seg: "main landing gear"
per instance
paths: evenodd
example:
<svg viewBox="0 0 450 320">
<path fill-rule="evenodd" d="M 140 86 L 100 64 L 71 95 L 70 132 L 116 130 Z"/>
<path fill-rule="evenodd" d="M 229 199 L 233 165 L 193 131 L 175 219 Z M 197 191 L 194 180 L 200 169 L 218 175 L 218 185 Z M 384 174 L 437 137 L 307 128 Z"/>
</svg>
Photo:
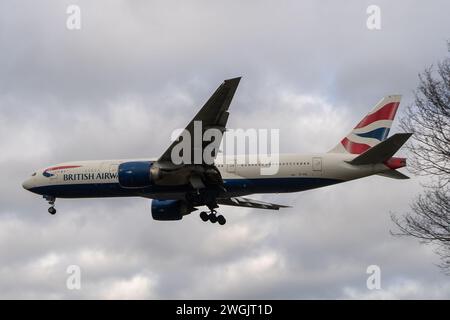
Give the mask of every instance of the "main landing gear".
<svg viewBox="0 0 450 320">
<path fill-rule="evenodd" d="M 217 211 L 215 210 L 211 210 L 209 213 L 205 211 L 202 211 L 200 214 L 200 218 L 205 222 L 209 220 L 212 223 L 219 223 L 219 225 L 224 225 L 226 222 L 226 220 L 224 216 L 222 215 L 217 215 Z"/>
<path fill-rule="evenodd" d="M 56 212 L 55 206 L 54 208 L 56 198 L 52 196 L 48 196 L 44 195 L 44 199 L 47 200 L 50 205 L 48 212 L 52 215 L 56 214 L 57 210 Z"/>
</svg>

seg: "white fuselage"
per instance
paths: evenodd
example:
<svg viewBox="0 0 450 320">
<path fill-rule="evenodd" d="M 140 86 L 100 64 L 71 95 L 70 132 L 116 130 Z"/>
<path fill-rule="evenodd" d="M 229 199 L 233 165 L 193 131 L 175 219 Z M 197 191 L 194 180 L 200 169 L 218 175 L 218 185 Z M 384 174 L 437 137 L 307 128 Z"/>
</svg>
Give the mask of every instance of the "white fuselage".
<svg viewBox="0 0 450 320">
<path fill-rule="evenodd" d="M 352 165 L 348 163 L 356 155 L 337 153 L 303 155 L 297 154 L 280 154 L 277 161 L 273 161 L 268 164 L 263 165 L 257 161 L 252 162 L 248 160 L 249 156 L 218 157 L 215 163 L 222 177 L 226 191 L 223 197 L 261 193 L 297 192 L 356 179 L 391 170 L 385 164 L 363 165 Z M 133 189 L 122 188 L 119 183 L 118 176 L 118 168 L 121 163 L 132 161 L 155 161 L 155 159 L 139 160 L 103 160 L 66 162 L 36 171 L 32 176 L 23 183 L 24 188 L 36 193 L 47 196 L 65 198 L 109 197 L 126 196 L 140 196 L 158 199 L 175 199 L 182 198 L 189 186 L 168 187 L 150 186 L 145 188 Z M 263 173 L 263 166 L 277 167 L 276 173 L 268 175 Z"/>
</svg>

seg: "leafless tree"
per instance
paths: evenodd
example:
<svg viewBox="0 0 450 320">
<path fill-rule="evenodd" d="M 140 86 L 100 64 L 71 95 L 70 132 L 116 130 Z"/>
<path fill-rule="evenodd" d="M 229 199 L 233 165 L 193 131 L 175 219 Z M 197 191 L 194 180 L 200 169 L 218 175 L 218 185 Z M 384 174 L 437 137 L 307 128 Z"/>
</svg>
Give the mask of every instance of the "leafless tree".
<svg viewBox="0 0 450 320">
<path fill-rule="evenodd" d="M 399 230 L 392 234 L 403 236 L 414 236 L 424 243 L 432 243 L 436 245 L 436 252 L 441 256 L 441 266 L 446 274 L 450 274 L 450 57 L 448 57 L 434 67 L 428 68 L 419 75 L 419 85 L 415 93 L 415 102 L 407 108 L 404 116 L 401 120 L 402 129 L 413 134 L 411 141 L 407 146 L 411 156 L 409 167 L 414 174 L 429 176 L 429 181 L 424 186 L 424 192 L 412 203 L 410 212 L 400 217 L 392 215 L 392 219 Z M 448 45 L 450 54 L 450 41 Z"/>
</svg>

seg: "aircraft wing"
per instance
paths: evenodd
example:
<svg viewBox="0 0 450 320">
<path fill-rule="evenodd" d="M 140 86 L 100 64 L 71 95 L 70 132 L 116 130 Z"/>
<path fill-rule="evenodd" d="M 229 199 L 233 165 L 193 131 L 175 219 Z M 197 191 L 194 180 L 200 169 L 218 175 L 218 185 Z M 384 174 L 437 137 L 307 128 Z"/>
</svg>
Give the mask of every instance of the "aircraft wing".
<svg viewBox="0 0 450 320">
<path fill-rule="evenodd" d="M 221 199 L 217 199 L 217 203 L 220 205 L 236 206 L 241 207 L 248 207 L 252 208 L 265 209 L 278 210 L 281 208 L 289 208 L 290 206 L 281 205 L 254 200 L 248 198 L 242 197 L 232 197 L 234 198 Z"/>
<path fill-rule="evenodd" d="M 208 129 L 218 129 L 223 134 L 225 130 L 229 114 L 228 109 L 241 78 L 236 78 L 225 80 L 217 89 L 191 121 L 184 130 L 190 134 L 191 141 L 190 146 L 190 160 L 189 164 L 205 164 L 203 157 L 203 152 L 206 146 L 213 143 L 214 149 L 210 153 L 214 161 L 221 141 L 203 141 L 203 134 Z M 159 163 L 172 163 L 172 150 L 183 140 L 182 135 L 180 135 L 163 154 L 158 160 Z M 183 161 L 183 164 L 188 164 L 187 161 Z M 213 163 L 206 163 L 210 165 Z M 199 126 L 201 124 L 201 130 Z"/>
</svg>

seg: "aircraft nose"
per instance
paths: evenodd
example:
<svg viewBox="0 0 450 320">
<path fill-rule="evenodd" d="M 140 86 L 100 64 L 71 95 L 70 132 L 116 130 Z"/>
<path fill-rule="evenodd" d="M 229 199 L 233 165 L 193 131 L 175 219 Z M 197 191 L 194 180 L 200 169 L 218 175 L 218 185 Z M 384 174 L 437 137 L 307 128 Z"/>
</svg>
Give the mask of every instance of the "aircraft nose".
<svg viewBox="0 0 450 320">
<path fill-rule="evenodd" d="M 27 190 L 29 190 L 31 187 L 31 183 L 30 179 L 25 180 L 22 184 L 22 187 Z"/>
</svg>

